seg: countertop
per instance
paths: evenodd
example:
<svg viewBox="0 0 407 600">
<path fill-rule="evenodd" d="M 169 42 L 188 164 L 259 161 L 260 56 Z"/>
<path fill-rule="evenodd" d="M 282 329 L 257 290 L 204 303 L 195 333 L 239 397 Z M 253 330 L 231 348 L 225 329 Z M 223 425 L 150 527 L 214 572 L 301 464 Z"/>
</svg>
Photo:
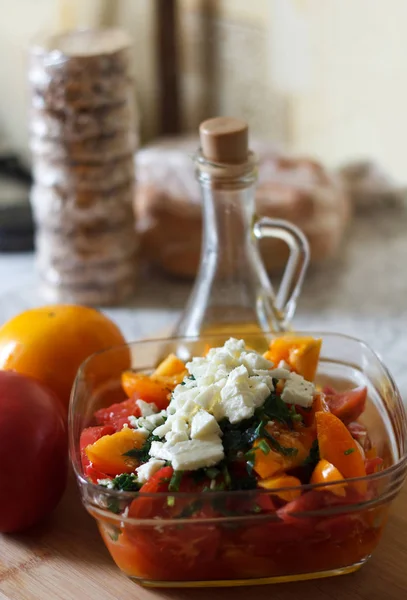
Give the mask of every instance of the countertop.
<svg viewBox="0 0 407 600">
<path fill-rule="evenodd" d="M 407 398 L 407 214 L 403 208 L 382 210 L 355 218 L 350 226 L 338 257 L 310 270 L 307 276 L 294 321 L 295 329 L 302 330 L 334 331 L 349 334 L 364 340 L 379 353 L 393 374 L 404 398 Z M 129 341 L 151 336 L 171 326 L 175 321 L 189 293 L 190 284 L 170 280 L 158 274 L 140 278 L 139 292 L 131 305 L 106 311 L 118 324 Z M 30 254 L 2 255 L 0 259 L 0 323 L 27 308 L 44 303 L 37 292 L 37 279 L 34 266 L 34 257 Z"/>
</svg>

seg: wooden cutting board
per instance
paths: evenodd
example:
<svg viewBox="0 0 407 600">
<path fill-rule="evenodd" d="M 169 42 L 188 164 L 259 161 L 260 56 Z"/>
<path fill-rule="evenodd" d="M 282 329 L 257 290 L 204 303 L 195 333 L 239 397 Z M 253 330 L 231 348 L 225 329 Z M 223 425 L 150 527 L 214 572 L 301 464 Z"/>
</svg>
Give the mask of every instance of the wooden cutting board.
<svg viewBox="0 0 407 600">
<path fill-rule="evenodd" d="M 149 600 L 161 599 L 176 600 L 249 600 L 253 599 L 292 600 L 402 600 L 407 598 L 407 484 L 394 504 L 391 517 L 380 545 L 374 556 L 362 570 L 355 574 L 316 581 L 245 588 L 161 590 L 143 589 L 122 575 L 112 561 L 99 536 L 95 523 L 82 507 L 75 482 L 72 476 L 64 499 L 49 522 L 29 534 L 8 536 L 0 536 L 0 600 Z"/>
</svg>

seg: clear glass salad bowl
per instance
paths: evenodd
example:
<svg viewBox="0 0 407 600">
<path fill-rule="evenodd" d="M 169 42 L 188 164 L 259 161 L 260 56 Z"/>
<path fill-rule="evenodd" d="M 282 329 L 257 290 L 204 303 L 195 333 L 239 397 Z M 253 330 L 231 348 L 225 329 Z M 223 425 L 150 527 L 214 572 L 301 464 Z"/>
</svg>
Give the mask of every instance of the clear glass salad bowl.
<svg viewBox="0 0 407 600">
<path fill-rule="evenodd" d="M 268 510 L 268 499 L 278 493 L 281 497 L 294 489 L 236 491 L 147 493 L 115 491 L 92 483 L 84 476 L 81 464 L 80 437 L 82 429 L 94 424 L 93 415 L 97 409 L 125 399 L 120 382 L 123 365 L 145 372 L 151 371 L 171 351 L 183 359 L 203 355 L 207 346 L 221 346 L 229 336 L 216 335 L 196 338 L 179 338 L 141 341 L 93 355 L 81 366 L 73 389 L 70 407 L 70 454 L 84 506 L 95 519 L 103 539 L 114 561 L 125 574 L 142 585 L 162 587 L 248 585 L 315 578 L 352 572 L 361 567 L 370 557 L 381 537 L 392 501 L 398 493 L 405 478 L 407 462 L 406 432 L 407 420 L 399 392 L 389 372 L 376 354 L 362 341 L 336 334 L 310 334 L 324 339 L 315 384 L 335 386 L 338 390 L 365 384 L 368 389 L 367 406 L 360 420 L 367 428 L 371 439 L 384 461 L 384 469 L 363 478 L 347 480 L 347 485 L 363 485 L 368 492 L 361 501 L 359 495 L 342 502 L 330 490 L 335 484 L 302 485 L 300 502 L 286 504 L 291 508 L 285 512 Z M 274 334 L 239 335 L 238 330 L 233 337 L 245 339 L 248 346 L 265 351 Z M 129 508 L 136 499 L 139 508 L 129 516 Z M 165 508 L 178 506 L 176 519 Z"/>
</svg>

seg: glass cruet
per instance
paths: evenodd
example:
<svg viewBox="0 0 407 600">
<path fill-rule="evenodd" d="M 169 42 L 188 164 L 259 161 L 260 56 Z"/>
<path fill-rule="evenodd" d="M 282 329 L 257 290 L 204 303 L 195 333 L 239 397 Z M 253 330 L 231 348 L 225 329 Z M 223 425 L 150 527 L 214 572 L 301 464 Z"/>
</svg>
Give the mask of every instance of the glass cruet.
<svg viewBox="0 0 407 600">
<path fill-rule="evenodd" d="M 257 164 L 255 155 L 248 149 L 248 126 L 244 121 L 227 117 L 218 117 L 203 122 L 200 126 L 201 147 L 195 157 L 196 175 L 201 187 L 203 202 L 203 239 L 200 266 L 192 292 L 175 330 L 176 336 L 193 336 L 220 333 L 253 333 L 261 331 L 278 332 L 287 330 L 296 308 L 297 301 L 309 260 L 309 245 L 303 233 L 294 225 L 284 220 L 267 218 L 258 219 L 255 213 L 255 186 L 257 178 Z M 258 240 L 265 237 L 276 237 L 287 243 L 290 254 L 278 291 L 275 293 L 262 261 L 258 247 Z"/>
</svg>

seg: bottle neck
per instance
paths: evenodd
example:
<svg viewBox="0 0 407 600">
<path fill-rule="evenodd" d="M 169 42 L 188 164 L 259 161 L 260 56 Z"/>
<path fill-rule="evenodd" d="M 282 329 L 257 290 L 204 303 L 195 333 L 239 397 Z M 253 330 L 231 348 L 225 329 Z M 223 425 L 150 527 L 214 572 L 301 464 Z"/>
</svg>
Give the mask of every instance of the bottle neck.
<svg viewBox="0 0 407 600">
<path fill-rule="evenodd" d="M 255 184 L 257 180 L 257 172 L 255 158 L 252 154 L 247 164 L 241 165 L 217 165 L 204 160 L 198 154 L 197 163 L 197 178 L 201 185 L 203 204 L 203 216 L 204 224 L 201 269 L 211 266 L 212 271 L 223 278 L 233 278 L 247 260 L 247 244 L 251 238 L 252 223 L 255 211 Z"/>
</svg>

